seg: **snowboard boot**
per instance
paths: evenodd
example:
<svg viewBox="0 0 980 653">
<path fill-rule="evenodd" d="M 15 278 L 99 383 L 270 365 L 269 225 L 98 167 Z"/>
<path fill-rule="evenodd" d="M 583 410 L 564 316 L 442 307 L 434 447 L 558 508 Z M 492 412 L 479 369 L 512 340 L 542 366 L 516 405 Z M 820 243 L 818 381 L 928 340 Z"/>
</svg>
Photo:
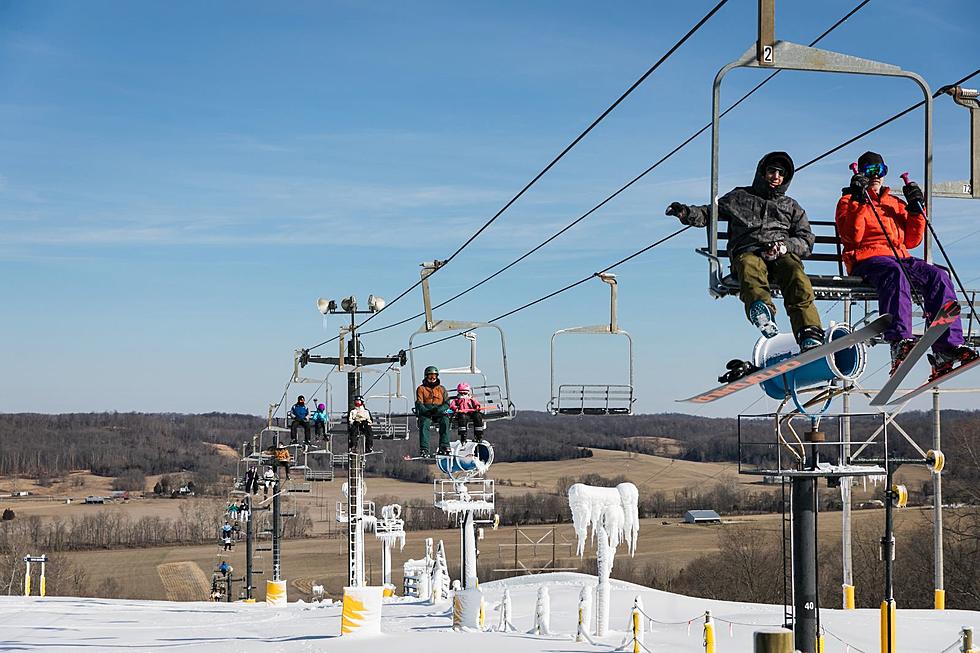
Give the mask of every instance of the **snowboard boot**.
<svg viewBox="0 0 980 653">
<path fill-rule="evenodd" d="M 960 365 L 968 363 L 980 357 L 975 349 L 961 345 L 949 350 L 927 355 L 932 367 L 932 372 L 929 378 L 930 382 L 950 372 L 955 368 L 958 362 Z"/>
<path fill-rule="evenodd" d="M 444 446 L 440 446 L 437 451 L 436 455 L 446 456 L 450 455 L 450 451 L 449 447 Z"/>
<path fill-rule="evenodd" d="M 419 451 L 418 457 L 422 459 L 432 459 L 433 455 L 430 451 L 426 449 L 423 449 Z"/>
<path fill-rule="evenodd" d="M 896 341 L 892 341 L 890 344 L 891 368 L 889 374 L 893 375 L 914 347 L 916 342 L 915 338 L 909 338 Z"/>
<path fill-rule="evenodd" d="M 819 326 L 808 326 L 802 328 L 796 335 L 796 339 L 800 346 L 802 352 L 818 347 L 824 344 L 825 333 Z"/>
<path fill-rule="evenodd" d="M 484 429 L 482 428 L 480 429 L 475 429 L 474 434 L 474 436 L 475 442 L 479 443 L 483 441 Z"/>
<path fill-rule="evenodd" d="M 746 361 L 738 359 L 732 359 L 727 363 L 726 367 L 728 371 L 722 375 L 718 377 L 718 381 L 722 383 L 731 383 L 760 369 L 750 361 Z"/>
<path fill-rule="evenodd" d="M 763 301 L 757 300 L 750 305 L 748 314 L 749 320 L 762 334 L 765 338 L 771 338 L 779 334 L 779 330 L 775 320 L 775 315 L 772 309 Z"/>
<path fill-rule="evenodd" d="M 467 432 L 465 431 L 461 431 L 463 432 L 458 432 L 458 437 L 461 444 L 465 444 L 467 441 Z"/>
</svg>

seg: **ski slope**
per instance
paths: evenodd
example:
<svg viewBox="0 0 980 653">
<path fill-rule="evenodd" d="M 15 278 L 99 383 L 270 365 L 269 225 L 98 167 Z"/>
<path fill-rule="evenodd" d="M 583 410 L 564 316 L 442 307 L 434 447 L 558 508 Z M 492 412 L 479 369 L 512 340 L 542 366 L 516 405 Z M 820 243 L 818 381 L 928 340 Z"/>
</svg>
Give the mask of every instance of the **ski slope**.
<svg viewBox="0 0 980 653">
<path fill-rule="evenodd" d="M 752 634 L 763 626 L 778 625 L 782 619 L 782 606 L 734 603 L 690 598 L 612 580 L 611 635 L 592 644 L 574 642 L 578 592 L 584 583 L 594 588 L 597 578 L 575 573 L 555 573 L 481 584 L 487 603 L 486 625 L 496 627 L 499 616 L 497 608 L 505 588 L 510 588 L 513 605 L 513 623 L 518 632 L 458 633 L 452 630 L 448 603 L 432 606 L 408 598 L 384 605 L 382 637 L 340 637 L 340 605 L 293 603 L 278 609 L 262 604 L 146 601 L 61 597 L 0 597 L 0 651 L 57 653 L 61 651 L 238 653 L 243 651 L 282 652 L 393 650 L 399 653 L 437 653 L 451 648 L 472 653 L 541 653 L 609 651 L 621 645 L 634 596 L 641 595 L 647 615 L 656 621 L 646 632 L 645 646 L 653 652 L 701 652 L 703 613 L 709 609 L 715 621 L 717 653 L 752 651 Z M 980 633 L 980 611 L 899 611 L 898 622 L 898 649 L 904 653 L 940 653 L 958 641 L 960 628 L 968 624 Z M 871 653 L 879 650 L 877 610 L 822 610 L 827 652 Z M 544 583 L 551 594 L 551 636 L 530 635 L 537 588 Z"/>
</svg>

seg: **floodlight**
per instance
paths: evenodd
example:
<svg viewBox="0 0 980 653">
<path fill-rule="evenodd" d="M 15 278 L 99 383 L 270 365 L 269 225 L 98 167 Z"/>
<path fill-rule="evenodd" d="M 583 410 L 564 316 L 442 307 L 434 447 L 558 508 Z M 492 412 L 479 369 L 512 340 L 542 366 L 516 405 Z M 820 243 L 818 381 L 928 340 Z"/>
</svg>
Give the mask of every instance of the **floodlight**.
<svg viewBox="0 0 980 653">
<path fill-rule="evenodd" d="M 607 272 L 599 272 L 598 275 L 601 281 L 611 284 L 616 284 L 616 274 Z"/>
<path fill-rule="evenodd" d="M 368 300 L 368 306 L 370 311 L 375 312 L 381 311 L 384 308 L 386 301 L 381 297 L 373 295 L 369 295 Z"/>
<path fill-rule="evenodd" d="M 318 310 L 321 314 L 325 315 L 336 310 L 337 305 L 335 300 L 329 300 L 322 298 L 318 298 L 316 301 L 316 305 Z"/>
<path fill-rule="evenodd" d="M 355 296 L 348 296 L 341 301 L 341 307 L 343 311 L 351 313 L 355 312 L 357 308 L 357 304 Z"/>
</svg>

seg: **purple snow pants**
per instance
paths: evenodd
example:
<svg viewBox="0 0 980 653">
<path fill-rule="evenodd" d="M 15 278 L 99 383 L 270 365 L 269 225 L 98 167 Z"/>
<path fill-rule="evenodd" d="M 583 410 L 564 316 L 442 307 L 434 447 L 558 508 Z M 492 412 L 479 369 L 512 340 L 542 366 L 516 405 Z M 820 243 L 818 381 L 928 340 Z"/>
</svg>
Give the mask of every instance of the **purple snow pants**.
<svg viewBox="0 0 980 653">
<path fill-rule="evenodd" d="M 912 305 L 909 280 L 923 296 L 925 312 L 934 316 L 945 302 L 957 299 L 948 272 L 941 268 L 914 257 L 904 258 L 902 262 L 908 275 L 907 280 L 895 258 L 890 256 L 875 256 L 862 261 L 852 269 L 852 273 L 862 277 L 877 289 L 880 313 L 890 313 L 894 319 L 883 335 L 886 341 L 895 341 L 912 337 Z M 958 317 L 932 347 L 934 351 L 945 351 L 963 344 L 962 327 Z"/>
</svg>

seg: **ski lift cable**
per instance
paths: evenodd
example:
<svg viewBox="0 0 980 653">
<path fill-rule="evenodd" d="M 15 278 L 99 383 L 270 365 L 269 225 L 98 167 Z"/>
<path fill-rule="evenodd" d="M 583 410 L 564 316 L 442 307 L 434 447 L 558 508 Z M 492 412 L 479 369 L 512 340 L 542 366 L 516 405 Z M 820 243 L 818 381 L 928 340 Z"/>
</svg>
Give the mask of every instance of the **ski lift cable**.
<svg viewBox="0 0 980 653">
<path fill-rule="evenodd" d="M 482 286 L 535 253 L 589 217 L 631 187 L 701 135 L 712 126 L 709 122 L 657 161 L 586 212 L 540 243 L 513 261 L 457 294 L 435 305 L 432 309 L 438 309 Z M 872 0 L 863 0 L 812 41 L 809 44 L 810 48 L 818 43 Z M 778 70 L 773 72 L 720 114 L 722 118 L 760 89 L 782 71 Z M 384 326 L 363 332 L 365 334 L 376 333 L 405 324 L 425 315 L 423 312 Z"/>
<path fill-rule="evenodd" d="M 924 105 L 924 100 L 913 105 L 857 135 L 851 138 L 809 161 L 797 167 L 796 172 L 804 169 L 885 126 Z M 935 98 L 944 93 L 947 88 L 954 86 L 958 86 L 980 73 L 980 69 L 975 70 L 954 83 L 940 87 L 940 89 L 933 93 L 932 97 Z"/>
<path fill-rule="evenodd" d="M 433 274 L 453 260 L 546 174 L 570 151 L 580 142 L 628 96 L 667 60 L 729 1 L 721 0 L 706 14 L 657 61 L 607 108 L 583 131 L 555 157 L 513 197 L 447 258 L 441 262 L 441 266 L 435 270 Z M 386 304 L 383 308 L 367 317 L 357 328 L 366 324 L 420 285 L 423 281 L 419 280 Z M 310 347 L 311 350 L 329 343 L 332 339 Z"/>
<path fill-rule="evenodd" d="M 638 251 L 598 271 L 539 298 L 504 313 L 488 321 L 490 324 L 510 316 L 572 289 L 641 255 L 693 227 L 689 225 L 681 228 Z M 462 332 L 412 347 L 412 349 L 416 350 L 461 336 L 465 332 Z"/>
</svg>

